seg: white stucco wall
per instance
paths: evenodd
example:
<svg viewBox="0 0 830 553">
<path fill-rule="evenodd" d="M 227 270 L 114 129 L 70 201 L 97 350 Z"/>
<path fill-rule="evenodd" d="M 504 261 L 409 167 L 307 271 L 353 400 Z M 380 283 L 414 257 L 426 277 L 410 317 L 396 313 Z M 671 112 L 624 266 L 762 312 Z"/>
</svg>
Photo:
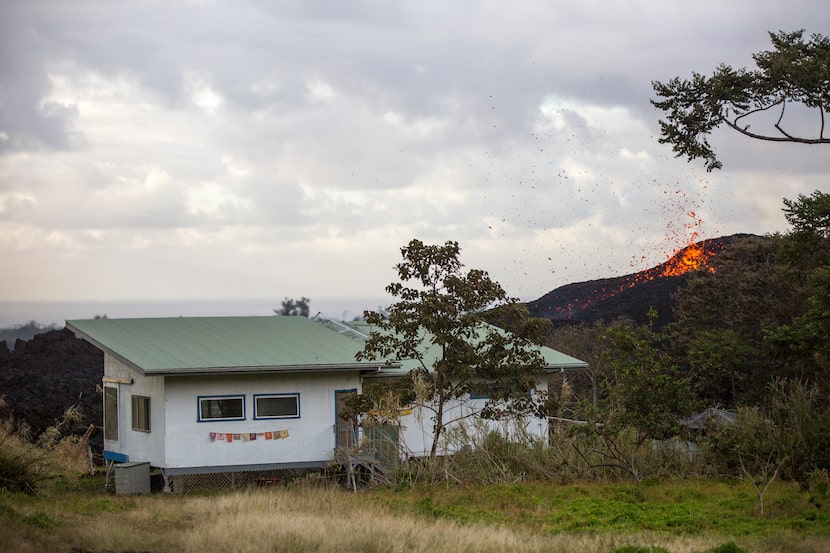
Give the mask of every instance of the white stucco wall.
<svg viewBox="0 0 830 553">
<path fill-rule="evenodd" d="M 117 387 L 119 391 L 118 400 L 119 411 L 118 424 L 118 440 L 105 440 L 104 445 L 105 450 L 126 454 L 130 461 L 148 461 L 155 466 L 162 462 L 164 457 L 164 377 L 146 377 L 142 376 L 111 356 L 105 354 L 104 376 L 133 383 L 120 383 L 104 382 L 104 387 Z M 132 395 L 150 396 L 150 432 L 132 430 L 132 418 L 131 399 Z"/>
<path fill-rule="evenodd" d="M 548 432 L 548 420 L 531 417 L 506 420 L 485 420 L 475 415 L 487 404 L 488 399 L 466 399 L 450 401 L 445 408 L 443 420 L 447 426 L 446 434 L 439 440 L 438 454 L 453 453 L 467 446 L 474 447 L 485 434 L 491 431 L 498 431 L 510 437 L 522 432 L 539 439 L 546 439 Z M 400 445 L 407 454 L 413 456 L 426 456 L 430 454 L 433 436 L 434 412 L 430 409 L 415 407 L 410 415 L 401 417 Z M 539 381 L 536 390 L 540 393 L 547 391 L 547 377 Z"/>
<path fill-rule="evenodd" d="M 166 426 L 163 467 L 172 468 L 207 467 L 327 461 L 332 458 L 335 445 L 335 390 L 360 389 L 360 377 L 356 372 L 217 376 L 187 376 L 167 377 L 165 384 L 165 408 Z M 231 421 L 198 421 L 198 397 L 203 396 L 238 395 L 245 395 L 245 420 Z M 300 397 L 300 418 L 254 420 L 254 394 L 283 394 L 299 393 Z M 232 441 L 211 439 L 211 433 L 248 435 L 257 434 L 256 439 Z M 289 437 L 267 441 L 261 433 L 286 430 Z"/>
</svg>

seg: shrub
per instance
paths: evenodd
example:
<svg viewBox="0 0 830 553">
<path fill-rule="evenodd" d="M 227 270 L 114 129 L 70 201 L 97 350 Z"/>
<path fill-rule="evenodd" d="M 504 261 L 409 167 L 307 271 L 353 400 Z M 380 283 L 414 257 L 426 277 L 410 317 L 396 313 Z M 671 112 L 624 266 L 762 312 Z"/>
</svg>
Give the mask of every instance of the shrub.
<svg viewBox="0 0 830 553">
<path fill-rule="evenodd" d="M 27 439 L 27 429 L 24 425 L 16 429 L 12 418 L 0 421 L 0 489 L 14 492 L 33 493 L 37 485 L 47 474 L 45 453 Z"/>
<path fill-rule="evenodd" d="M 88 434 L 81 438 L 64 435 L 70 427 L 82 418 L 78 407 L 71 407 L 65 412 L 63 417 L 41 434 L 36 441 L 32 441 L 29 427 L 24 423 L 16 425 L 14 420 L 11 416 L 0 421 L 0 490 L 31 494 L 35 492 L 40 482 L 56 474 L 69 474 L 83 472 L 86 468 L 85 456 Z M 6 404 L 0 396 L 0 406 Z"/>
<path fill-rule="evenodd" d="M 397 466 L 390 481 L 398 488 L 418 483 L 429 484 L 441 483 L 446 485 L 467 484 L 493 484 L 552 478 L 558 474 L 557 460 L 544 440 L 523 431 L 523 423 L 519 420 L 508 433 L 487 429 L 485 421 L 468 422 L 448 430 L 443 438 L 447 449 L 458 451 L 451 455 L 412 459 Z"/>
<path fill-rule="evenodd" d="M 728 542 L 723 544 L 709 550 L 705 553 L 748 553 L 745 549 L 739 547 L 733 542 Z"/>
</svg>

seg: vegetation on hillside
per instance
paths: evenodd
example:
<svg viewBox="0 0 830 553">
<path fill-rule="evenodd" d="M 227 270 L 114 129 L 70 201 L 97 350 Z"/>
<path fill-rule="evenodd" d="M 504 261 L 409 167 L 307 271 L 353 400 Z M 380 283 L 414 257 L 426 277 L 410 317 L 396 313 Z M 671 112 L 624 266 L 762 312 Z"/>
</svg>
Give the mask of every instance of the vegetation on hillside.
<svg viewBox="0 0 830 553">
<path fill-rule="evenodd" d="M 644 436 L 665 441 L 672 433 L 682 441 L 693 440 L 709 474 L 739 477 L 751 484 L 763 509 L 764 490 L 776 477 L 796 481 L 816 505 L 827 504 L 830 463 L 830 402 L 826 399 L 830 378 L 830 301 L 830 195 L 818 191 L 785 203 L 784 213 L 793 228 L 783 235 L 737 238 L 718 255 L 714 269 L 695 272 L 675 294 L 674 322 L 661 334 L 625 319 L 561 328 L 553 332 L 549 344 L 592 363 L 589 374 L 554 385 L 568 387 L 568 401 L 559 408 L 566 418 L 601 422 L 571 428 L 570 434 L 589 433 L 598 441 L 622 435 Z M 682 408 L 689 413 L 711 406 L 737 411 L 735 424 L 713 420 L 707 430 L 692 430 L 669 426 L 679 421 Z M 628 467 L 629 476 L 637 477 L 636 456 L 611 441 L 605 447 L 610 456 L 608 463 Z M 608 423 L 613 420 L 626 422 L 621 426 Z M 683 406 L 672 413 L 671 406 Z"/>
</svg>

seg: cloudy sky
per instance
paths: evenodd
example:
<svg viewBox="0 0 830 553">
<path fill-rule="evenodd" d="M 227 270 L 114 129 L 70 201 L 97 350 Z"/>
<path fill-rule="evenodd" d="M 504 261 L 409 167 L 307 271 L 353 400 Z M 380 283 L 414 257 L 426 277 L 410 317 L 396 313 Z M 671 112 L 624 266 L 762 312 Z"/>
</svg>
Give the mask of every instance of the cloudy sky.
<svg viewBox="0 0 830 553">
<path fill-rule="evenodd" d="M 763 233 L 786 229 L 780 200 L 827 187 L 830 148 L 765 144 L 719 132 L 712 138 L 725 169 L 707 174 L 702 163 L 674 158 L 668 146 L 657 144 L 659 113 L 650 105 L 651 81 L 711 72 L 718 63 L 752 67 L 751 53 L 770 48 L 767 31 L 800 29 L 828 35 L 830 15 L 826 0 L 759 3 L 755 0 L 681 2 L 655 1 L 400 2 L 374 1 L 212 2 L 0 0 L 0 300 L 165 300 L 309 297 L 313 300 L 383 297 L 402 246 L 415 236 L 430 243 L 459 240 L 465 265 L 488 270 L 512 295 L 528 301 L 567 283 L 630 273 L 658 264 L 697 233 L 701 239 L 739 232 Z"/>
</svg>

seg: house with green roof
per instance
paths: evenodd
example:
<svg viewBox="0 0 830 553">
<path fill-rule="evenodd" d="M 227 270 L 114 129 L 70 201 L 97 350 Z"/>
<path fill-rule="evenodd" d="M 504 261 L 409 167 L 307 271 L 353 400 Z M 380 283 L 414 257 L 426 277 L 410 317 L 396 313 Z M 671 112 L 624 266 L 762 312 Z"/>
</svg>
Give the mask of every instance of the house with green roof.
<svg viewBox="0 0 830 553">
<path fill-rule="evenodd" d="M 368 379 L 408 377 L 410 360 L 356 361 L 356 355 L 363 347 L 367 327 L 296 317 L 197 317 L 69 320 L 66 327 L 103 351 L 104 455 L 110 469 L 118 463 L 148 463 L 162 472 L 166 489 L 192 475 L 264 474 L 268 471 L 325 466 L 339 448 L 354 448 L 361 438 L 354 424 L 344 424 L 342 415 L 349 397 L 360 393 Z M 432 422 L 415 406 L 400 418 L 396 447 L 401 455 L 422 455 L 430 450 L 426 442 Z M 584 368 L 585 363 L 545 347 L 541 350 L 548 363 L 547 372 Z M 530 431 L 541 436 L 547 435 L 547 420 L 531 421 Z M 481 408 L 485 398 L 471 398 L 458 409 Z M 539 375 L 539 390 L 547 387 L 547 375 Z"/>
<path fill-rule="evenodd" d="M 481 388 L 446 402 L 443 412 L 443 418 L 447 431 L 438 444 L 438 451 L 441 456 L 474 446 L 489 432 L 496 431 L 506 436 L 533 436 L 544 440 L 548 434 L 548 419 L 518 415 L 494 419 L 480 416 L 490 401 L 489 387 L 493 382 L 481 382 Z M 435 414 L 431 405 L 416 405 L 401 410 L 393 428 L 386 427 L 376 441 L 388 441 L 388 437 L 392 435 L 395 447 L 409 456 L 424 457 L 431 455 Z M 364 383 L 392 377 L 407 378 L 413 371 L 430 370 L 442 354 L 441 348 L 425 335 L 422 346 L 421 359 L 394 359 L 395 363 L 376 373 L 364 375 Z M 539 346 L 538 350 L 545 362 L 545 369 L 536 376 L 535 389 L 530 394 L 540 396 L 548 392 L 550 374 L 584 370 L 588 367 L 585 362 L 548 347 Z M 365 321 L 342 322 L 364 338 L 378 330 Z M 490 330 L 507 333 L 502 329 L 483 323 L 479 329 L 479 337 L 472 340 L 483 340 L 486 332 Z M 367 435 L 372 438 L 372 429 L 366 425 Z"/>
</svg>

